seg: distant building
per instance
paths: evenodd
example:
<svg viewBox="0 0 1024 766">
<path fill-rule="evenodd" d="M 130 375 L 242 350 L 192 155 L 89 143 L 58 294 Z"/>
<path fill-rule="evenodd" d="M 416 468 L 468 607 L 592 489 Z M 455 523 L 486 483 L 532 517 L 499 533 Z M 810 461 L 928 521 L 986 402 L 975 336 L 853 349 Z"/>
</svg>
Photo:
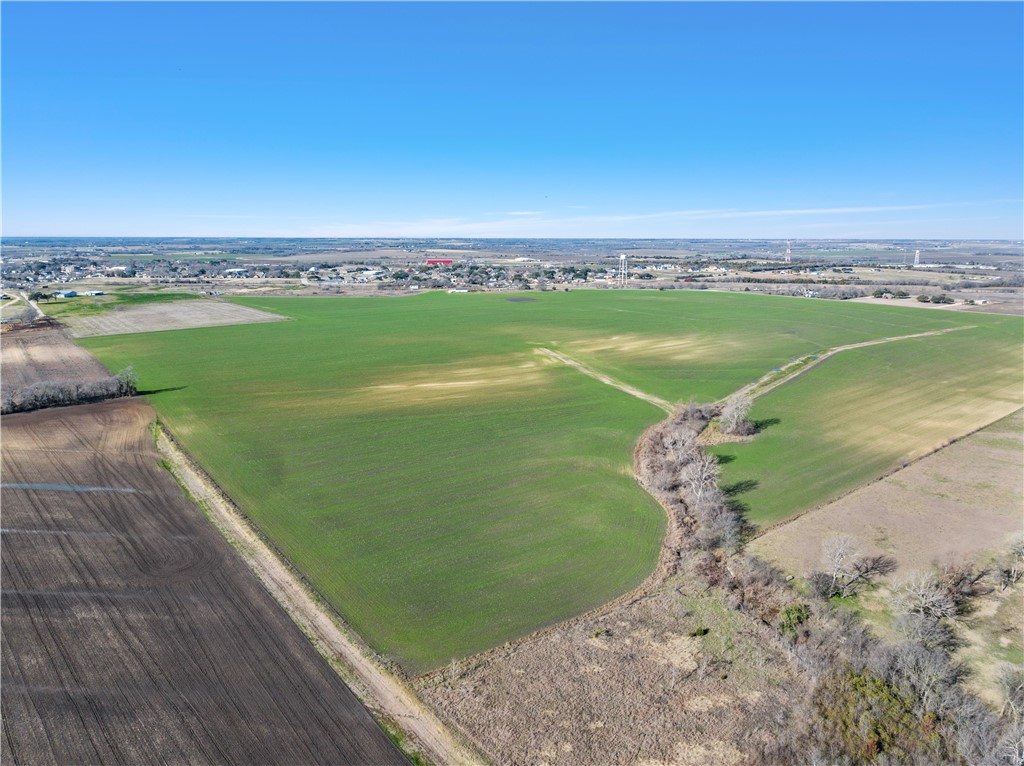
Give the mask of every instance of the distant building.
<svg viewBox="0 0 1024 766">
<path fill-rule="evenodd" d="M 58 291 L 54 293 L 54 297 L 59 298 L 68 298 L 77 297 L 78 293 L 73 290 L 65 290 L 63 291 Z"/>
<path fill-rule="evenodd" d="M 454 263 L 453 259 L 426 259 L 426 265 L 451 265 Z"/>
</svg>

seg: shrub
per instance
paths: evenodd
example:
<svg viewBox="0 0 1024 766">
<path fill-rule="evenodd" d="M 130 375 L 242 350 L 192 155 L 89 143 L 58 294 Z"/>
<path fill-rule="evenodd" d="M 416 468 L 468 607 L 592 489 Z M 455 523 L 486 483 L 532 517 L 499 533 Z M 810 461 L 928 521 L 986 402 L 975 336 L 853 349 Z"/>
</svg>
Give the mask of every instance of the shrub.
<svg viewBox="0 0 1024 766">
<path fill-rule="evenodd" d="M 793 603 L 783 609 L 779 617 L 778 625 L 781 633 L 790 635 L 795 639 L 798 635 L 799 626 L 803 625 L 810 617 L 811 613 L 808 605 L 804 603 Z"/>
</svg>

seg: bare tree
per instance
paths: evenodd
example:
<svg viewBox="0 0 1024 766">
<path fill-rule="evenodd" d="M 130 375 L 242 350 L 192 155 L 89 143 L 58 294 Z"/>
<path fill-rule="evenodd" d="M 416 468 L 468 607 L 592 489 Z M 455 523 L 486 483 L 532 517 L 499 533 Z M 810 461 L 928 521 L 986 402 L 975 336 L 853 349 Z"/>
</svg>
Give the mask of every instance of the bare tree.
<svg viewBox="0 0 1024 766">
<path fill-rule="evenodd" d="M 721 468 L 716 456 L 702 450 L 696 450 L 693 455 L 693 459 L 684 466 L 683 473 L 684 482 L 688 486 L 695 504 L 700 505 L 707 494 L 716 487 Z"/>
<path fill-rule="evenodd" d="M 838 535 L 824 540 L 822 548 L 823 552 L 822 559 L 824 570 L 810 573 L 808 579 L 814 591 L 822 598 L 845 597 L 853 595 L 862 588 L 872 583 L 875 577 L 888 574 L 896 569 L 895 559 L 885 555 L 862 556 L 856 539 L 848 535 Z"/>
<path fill-rule="evenodd" d="M 998 679 L 1000 688 L 1003 692 L 1005 700 L 1002 712 L 1003 716 L 1009 716 L 1012 721 L 1019 722 L 1024 721 L 1024 669 L 1009 663 L 1005 663 L 1001 666 Z"/>
<path fill-rule="evenodd" d="M 1009 552 L 1003 556 L 998 565 L 999 573 L 1000 588 L 1004 589 L 1019 581 L 1024 574 L 1024 536 L 1016 540 L 1012 545 Z"/>
<path fill-rule="evenodd" d="M 720 419 L 720 428 L 725 434 L 742 435 L 748 435 L 754 432 L 754 426 L 748 419 L 748 415 L 753 403 L 752 397 L 747 392 L 740 392 L 729 398 L 723 408 Z"/>
<path fill-rule="evenodd" d="M 902 580 L 896 587 L 893 597 L 893 603 L 898 612 L 905 614 L 918 614 L 937 620 L 957 617 L 958 607 L 956 600 L 937 578 L 932 573 L 914 572 Z"/>
</svg>

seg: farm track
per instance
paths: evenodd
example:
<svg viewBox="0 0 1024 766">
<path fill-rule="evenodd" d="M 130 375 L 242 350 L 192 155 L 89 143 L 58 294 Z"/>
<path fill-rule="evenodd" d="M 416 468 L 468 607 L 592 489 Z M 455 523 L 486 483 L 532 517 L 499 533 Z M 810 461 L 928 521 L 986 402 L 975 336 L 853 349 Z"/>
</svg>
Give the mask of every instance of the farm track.
<svg viewBox="0 0 1024 766">
<path fill-rule="evenodd" d="M 571 367 L 588 376 L 637 398 L 652 404 L 671 414 L 675 411 L 675 406 L 666 400 L 642 391 L 595 370 L 572 358 L 548 348 L 536 348 L 537 352 Z"/>
<path fill-rule="evenodd" d="M 381 665 L 367 646 L 335 617 L 284 559 L 269 547 L 234 504 L 162 428 L 158 435 L 159 450 L 171 463 L 175 475 L 192 496 L 204 507 L 211 520 L 236 549 L 267 590 L 290 615 L 324 658 L 332 664 L 367 705 L 379 715 L 395 722 L 431 760 L 440 764 L 480 764 L 486 761 L 458 739 L 406 684 Z"/>
<path fill-rule="evenodd" d="M 959 330 L 974 329 L 974 325 L 955 327 L 900 336 L 877 339 L 834 347 L 817 354 L 804 355 L 788 363 L 776 371 L 771 371 L 752 383 L 739 389 L 721 402 L 736 395 L 747 394 L 754 398 L 759 397 L 807 372 L 828 358 L 840 352 L 910 339 L 942 335 Z"/>
<path fill-rule="evenodd" d="M 407 762 L 341 679 L 320 659 L 289 619 L 160 466 L 148 426 L 155 415 L 150 407 L 137 399 L 116 401 L 4 416 L 3 473 L 2 715 L 4 734 L 0 748 L 4 764 L 300 763 L 398 764 Z M 34 484 L 60 485 L 60 491 L 25 487 Z"/>
</svg>

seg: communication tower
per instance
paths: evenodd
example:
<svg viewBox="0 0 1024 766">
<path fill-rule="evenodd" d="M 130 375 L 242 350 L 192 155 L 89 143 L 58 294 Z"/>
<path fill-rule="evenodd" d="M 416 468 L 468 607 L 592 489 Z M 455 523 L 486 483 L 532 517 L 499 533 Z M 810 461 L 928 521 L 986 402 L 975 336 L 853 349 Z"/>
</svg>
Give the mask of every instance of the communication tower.
<svg viewBox="0 0 1024 766">
<path fill-rule="evenodd" d="M 619 267 L 616 281 L 618 286 L 623 288 L 625 287 L 628 274 L 627 257 L 625 253 L 619 253 Z"/>
<path fill-rule="evenodd" d="M 916 267 L 920 265 L 920 250 L 915 250 L 914 264 L 912 264 Z"/>
<path fill-rule="evenodd" d="M 787 263 L 792 263 L 792 258 L 791 243 L 788 239 L 786 242 L 786 248 L 784 262 Z"/>
</svg>

